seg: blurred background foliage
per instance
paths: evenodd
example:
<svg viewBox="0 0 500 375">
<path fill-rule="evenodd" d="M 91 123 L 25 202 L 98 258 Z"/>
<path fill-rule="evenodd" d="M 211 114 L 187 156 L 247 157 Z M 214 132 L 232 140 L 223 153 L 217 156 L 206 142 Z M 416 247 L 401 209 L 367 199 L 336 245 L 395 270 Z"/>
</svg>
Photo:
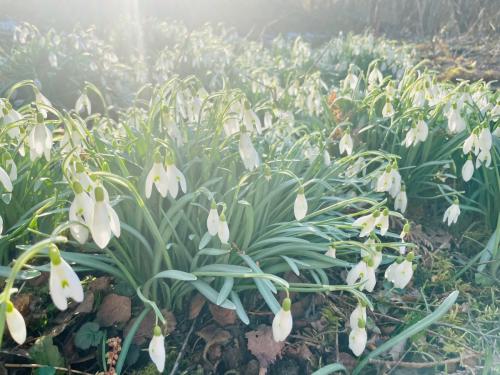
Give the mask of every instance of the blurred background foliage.
<svg viewBox="0 0 500 375">
<path fill-rule="evenodd" d="M 393 38 L 405 37 L 416 38 L 428 38 L 438 34 L 451 37 L 468 33 L 478 33 L 482 35 L 498 35 L 500 22 L 500 9 L 498 0 L 299 0 L 218 0 L 168 1 L 142 0 L 138 2 L 131 0 L 74 0 L 70 1 L 54 0 L 4 0 L 0 2 L 4 19 L 20 20 L 32 23 L 41 28 L 50 28 L 57 24 L 58 30 L 71 31 L 77 23 L 84 27 L 94 25 L 100 30 L 106 31 L 108 27 L 124 17 L 131 17 L 135 12 L 135 7 L 139 7 L 142 17 L 171 18 L 181 20 L 190 28 L 195 28 L 207 22 L 215 23 L 223 22 L 228 26 L 234 26 L 240 34 L 259 38 L 266 33 L 273 34 L 292 32 L 329 36 L 342 32 L 363 32 L 367 30 Z"/>
</svg>

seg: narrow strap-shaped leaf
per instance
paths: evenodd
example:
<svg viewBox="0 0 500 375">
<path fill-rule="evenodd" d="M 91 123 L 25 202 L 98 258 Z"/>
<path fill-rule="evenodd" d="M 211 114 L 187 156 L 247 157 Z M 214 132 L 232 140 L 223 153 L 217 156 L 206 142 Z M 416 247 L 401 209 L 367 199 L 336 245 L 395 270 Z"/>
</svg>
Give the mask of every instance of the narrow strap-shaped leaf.
<svg viewBox="0 0 500 375">
<path fill-rule="evenodd" d="M 224 281 L 224 283 L 221 289 L 217 298 L 217 305 L 220 305 L 225 301 L 232 290 L 234 283 L 234 278 L 230 277 L 226 277 Z"/>
<path fill-rule="evenodd" d="M 332 374 L 332 373 L 341 371 L 347 373 L 346 369 L 343 365 L 338 363 L 333 363 L 335 364 L 330 364 L 319 369 L 311 374 L 312 375 L 327 375 Z"/>
<path fill-rule="evenodd" d="M 217 298 L 219 293 L 209 285 L 202 281 L 198 280 L 191 282 L 194 287 L 204 296 L 212 303 L 217 304 Z M 232 301 L 226 299 L 223 303 L 220 304 L 221 307 L 232 310 L 236 310 L 236 307 Z"/>
<path fill-rule="evenodd" d="M 193 274 L 182 271 L 176 270 L 168 270 L 157 273 L 153 278 L 157 279 L 158 278 L 167 278 L 185 281 L 193 281 L 197 280 L 197 277 Z"/>
<path fill-rule="evenodd" d="M 231 291 L 231 298 L 236 307 L 236 312 L 241 321 L 245 324 L 248 325 L 250 322 L 249 318 L 238 295 L 235 291 Z"/>
</svg>

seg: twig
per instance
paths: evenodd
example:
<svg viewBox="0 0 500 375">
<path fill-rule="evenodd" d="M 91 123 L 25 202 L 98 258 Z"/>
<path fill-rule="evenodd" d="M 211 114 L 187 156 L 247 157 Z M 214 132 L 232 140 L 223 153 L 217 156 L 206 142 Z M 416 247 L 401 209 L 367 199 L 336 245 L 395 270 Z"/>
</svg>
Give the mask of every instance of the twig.
<svg viewBox="0 0 500 375">
<path fill-rule="evenodd" d="M 373 364 L 377 364 L 391 366 L 397 366 L 407 368 L 419 369 L 426 368 L 430 368 L 438 366 L 449 365 L 459 363 L 464 360 L 477 357 L 477 354 L 473 354 L 471 355 L 465 356 L 462 358 L 454 358 L 440 361 L 424 362 L 403 362 L 397 361 L 383 360 L 371 359 L 369 362 Z"/>
<path fill-rule="evenodd" d="M 194 329 L 196 322 L 197 319 L 195 318 L 182 345 L 181 349 L 178 355 L 170 373 L 170 375 L 174 375 L 179 367 L 180 361 L 186 348 L 189 339 Z"/>
<path fill-rule="evenodd" d="M 59 371 L 64 371 L 70 374 L 92 375 L 94 375 L 93 374 L 81 371 L 75 370 L 70 369 L 72 368 L 57 367 L 44 365 L 36 364 L 15 364 L 7 363 L 3 365 L 5 366 L 3 367 L 10 368 L 38 368 L 51 367 L 56 370 Z"/>
</svg>

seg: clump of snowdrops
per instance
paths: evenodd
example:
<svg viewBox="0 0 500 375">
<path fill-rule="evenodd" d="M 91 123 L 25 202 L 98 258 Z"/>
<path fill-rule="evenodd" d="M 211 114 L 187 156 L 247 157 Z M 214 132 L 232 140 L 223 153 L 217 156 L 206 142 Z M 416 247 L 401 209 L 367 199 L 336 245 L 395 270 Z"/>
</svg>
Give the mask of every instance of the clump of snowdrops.
<svg viewBox="0 0 500 375">
<path fill-rule="evenodd" d="M 20 246 L 2 295 L 1 331 L 5 321 L 14 341 L 22 344 L 27 336 L 23 318 L 10 301 L 18 273 L 36 257 L 35 267 L 47 258 L 50 266 L 49 290 L 54 304 L 61 310 L 66 309 L 70 300 L 82 302 L 83 288 L 73 267 L 78 265 L 111 275 L 134 288 L 146 311 L 154 309 L 158 321 L 148 351 L 160 372 L 165 364 L 165 348 L 161 325 L 166 323 L 159 309 L 166 307 L 180 310 L 185 308 L 185 299 L 194 289 L 222 308 L 234 309 L 243 323 L 250 323 L 244 305 L 246 295 L 256 289 L 274 315 L 273 334 L 276 341 L 284 341 L 294 327 L 290 310 L 294 293 L 349 291 L 360 301 L 351 318 L 350 349 L 361 356 L 367 343 L 366 308 L 373 307 L 364 293 L 374 290 L 379 268 L 390 262 L 384 276 L 398 288 L 404 288 L 412 278 L 414 254 L 404 240 L 410 229 L 407 223 L 395 242 L 384 242 L 382 237 L 388 234 L 391 218 L 401 221 L 404 217 L 390 209 L 371 185 L 372 181 L 390 178 L 393 194 L 400 194 L 401 186 L 396 157 L 379 152 L 356 152 L 348 136 L 340 143 L 344 157 L 332 157 L 327 147 L 328 137 L 317 131 L 297 138 L 282 131 L 291 124 L 265 120 L 265 111 L 256 111 L 241 90 L 225 90 L 209 93 L 193 78 L 185 80 L 174 78 L 166 83 L 140 91 L 133 106 L 114 119 L 93 111 L 85 87 L 72 112 L 59 113 L 32 83 L 25 83 L 34 90 L 34 101 L 16 111 L 8 99 L 2 99 L 2 190 L 16 201 L 19 181 L 31 179 L 30 168 L 59 169 L 55 200 L 61 209 L 46 214 L 53 219 L 50 232 L 32 232 L 33 245 Z M 328 271 L 332 268 L 349 269 L 345 284 L 334 284 Z M 3 222 L 3 234 L 8 236 L 15 229 L 15 222 Z M 294 272 L 302 282 L 288 282 L 283 276 L 288 272 Z M 14 174 L 17 165 L 27 165 L 22 174 Z M 281 289 L 286 296 L 281 302 L 277 294 Z M 388 182 L 378 182 L 385 189 Z M 3 203 L 2 210 L 10 205 Z"/>
</svg>

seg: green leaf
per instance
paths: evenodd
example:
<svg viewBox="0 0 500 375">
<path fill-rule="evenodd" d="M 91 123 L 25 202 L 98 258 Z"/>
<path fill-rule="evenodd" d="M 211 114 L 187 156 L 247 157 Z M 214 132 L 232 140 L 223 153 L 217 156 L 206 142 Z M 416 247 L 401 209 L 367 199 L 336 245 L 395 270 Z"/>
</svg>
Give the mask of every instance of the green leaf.
<svg viewBox="0 0 500 375">
<path fill-rule="evenodd" d="M 52 337 L 48 336 L 42 336 L 35 341 L 35 343 L 29 351 L 30 355 L 35 363 L 42 365 L 52 366 L 57 367 L 64 367 L 64 360 L 60 353 L 58 348 L 53 343 Z"/>
<path fill-rule="evenodd" d="M 231 298 L 236 307 L 236 312 L 241 321 L 245 324 L 248 325 L 250 322 L 249 318 L 238 295 L 235 291 L 231 291 Z"/>
<path fill-rule="evenodd" d="M 232 290 L 234 283 L 234 278 L 230 277 L 226 277 L 224 281 L 224 283 L 221 289 L 217 298 L 217 305 L 221 305 L 227 298 L 229 294 Z"/>
<path fill-rule="evenodd" d="M 212 237 L 208 231 L 203 235 L 203 236 L 200 241 L 198 249 L 201 250 L 205 248 L 205 247 L 210 241 Z"/>
<path fill-rule="evenodd" d="M 167 278 L 185 281 L 193 281 L 197 280 L 197 277 L 193 274 L 177 270 L 167 270 L 157 273 L 153 278 L 157 279 L 158 278 Z"/>
<path fill-rule="evenodd" d="M 332 374 L 332 373 L 341 371 L 347 373 L 347 372 L 346 368 L 342 365 L 338 363 L 333 363 L 335 364 L 330 364 L 326 366 L 325 366 L 318 370 L 312 373 L 311 375 L 327 375 Z"/>
<path fill-rule="evenodd" d="M 52 375 L 56 374 L 56 370 L 54 367 L 50 366 L 45 366 L 47 367 L 43 367 L 36 369 L 35 374 L 40 375 Z"/>
<path fill-rule="evenodd" d="M 79 349 L 86 350 L 90 348 L 90 347 L 94 347 L 98 346 L 102 338 L 103 334 L 98 324 L 94 322 L 88 322 L 83 324 L 77 332 L 74 339 L 75 340 L 75 344 Z"/>
<path fill-rule="evenodd" d="M 217 298 L 219 293 L 209 285 L 202 281 L 199 280 L 191 282 L 194 287 L 212 303 L 217 304 Z M 233 310 L 237 309 L 234 303 L 226 299 L 220 306 L 227 309 Z"/>
<path fill-rule="evenodd" d="M 459 294 L 459 291 L 454 291 L 449 295 L 435 311 L 424 318 L 417 323 L 409 327 L 397 335 L 386 342 L 363 358 L 363 359 L 353 371 L 351 375 L 356 375 L 360 373 L 363 368 L 368 364 L 370 360 L 391 349 L 394 345 L 418 333 L 437 321 L 450 309 L 455 302 Z"/>
</svg>

